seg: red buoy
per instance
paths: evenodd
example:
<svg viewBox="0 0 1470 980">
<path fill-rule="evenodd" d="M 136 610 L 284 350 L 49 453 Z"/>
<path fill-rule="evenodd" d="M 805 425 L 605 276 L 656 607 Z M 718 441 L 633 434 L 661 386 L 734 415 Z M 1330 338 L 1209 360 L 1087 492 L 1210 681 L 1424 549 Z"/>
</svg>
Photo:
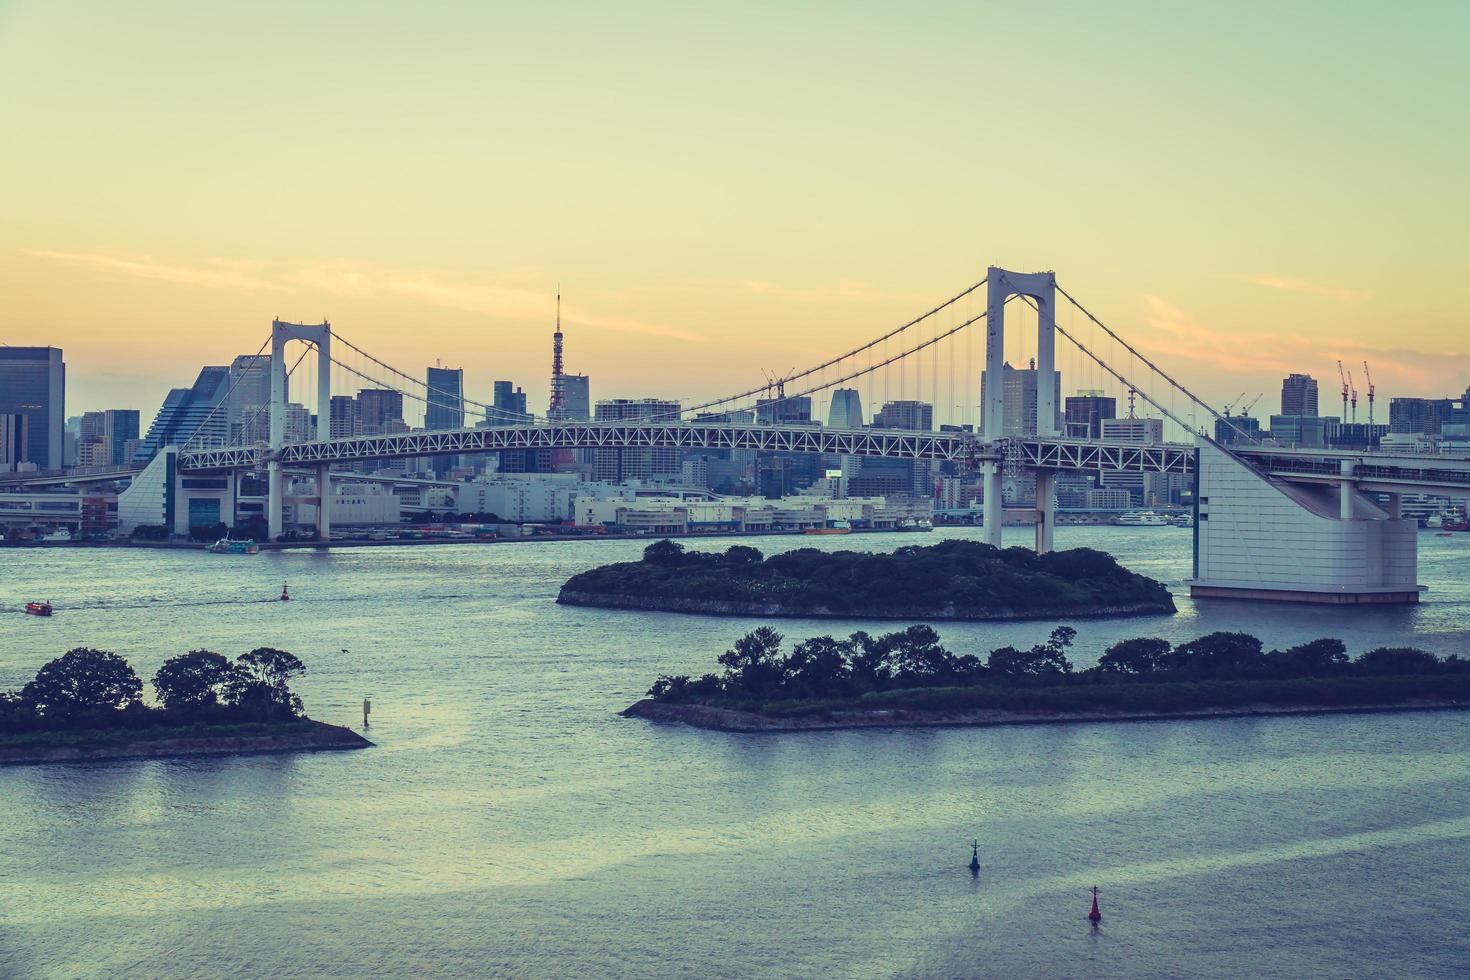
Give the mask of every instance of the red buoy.
<svg viewBox="0 0 1470 980">
<path fill-rule="evenodd" d="M 290 601 L 290 598 L 288 590 L 288 584 L 283 582 L 283 588 L 280 597 L 280 601 Z"/>
<path fill-rule="evenodd" d="M 1088 918 L 1091 922 L 1096 923 L 1100 922 L 1101 918 L 1098 903 L 1098 887 L 1093 885 L 1092 892 L 1092 903 Z"/>
</svg>

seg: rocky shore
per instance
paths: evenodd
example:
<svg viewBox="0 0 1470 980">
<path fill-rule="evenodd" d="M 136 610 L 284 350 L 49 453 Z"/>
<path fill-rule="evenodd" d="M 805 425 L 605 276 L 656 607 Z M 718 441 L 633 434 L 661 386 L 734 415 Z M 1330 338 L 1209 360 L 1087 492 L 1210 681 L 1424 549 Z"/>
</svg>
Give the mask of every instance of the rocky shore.
<svg viewBox="0 0 1470 980">
<path fill-rule="evenodd" d="M 938 727 L 1018 725 L 1208 719 L 1258 716 L 1469 709 L 1470 702 L 1447 699 L 1419 699 L 1400 703 L 1353 706 L 1277 705 L 1266 704 L 1184 711 L 1114 711 L 1024 712 L 989 709 L 958 711 L 938 711 L 907 709 L 877 709 L 829 711 L 814 714 L 777 716 L 694 703 L 672 703 L 644 698 L 623 711 L 622 716 L 662 722 L 675 722 L 710 730 L 733 732 L 789 732 L 891 727 Z"/>
<path fill-rule="evenodd" d="M 1073 609 L 1021 610 L 1002 608 L 958 609 L 952 604 L 937 607 L 874 611 L 857 614 L 820 605 L 808 606 L 788 603 L 739 601 L 671 596 L 642 596 L 586 592 L 563 587 L 558 596 L 558 604 L 618 609 L 745 617 L 873 619 L 916 622 L 942 620 L 995 621 L 1006 620 L 1049 620 L 1172 614 L 1176 611 L 1172 600 L 1139 602 L 1090 607 L 1082 611 Z"/>
<path fill-rule="evenodd" d="M 211 734 L 208 729 L 177 733 L 164 729 L 46 732 L 0 738 L 0 765 L 49 764 L 125 759 L 364 749 L 375 744 L 349 728 L 312 721 L 279 726 L 264 726 L 262 731 L 238 732 L 242 726 L 219 726 L 219 734 Z"/>
</svg>

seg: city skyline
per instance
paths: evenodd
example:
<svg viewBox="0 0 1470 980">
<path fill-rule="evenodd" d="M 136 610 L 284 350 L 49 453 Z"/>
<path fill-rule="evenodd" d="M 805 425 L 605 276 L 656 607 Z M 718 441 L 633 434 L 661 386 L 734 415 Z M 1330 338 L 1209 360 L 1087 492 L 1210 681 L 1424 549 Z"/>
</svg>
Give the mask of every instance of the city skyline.
<svg viewBox="0 0 1470 980">
<path fill-rule="evenodd" d="M 1464 137 L 1427 119 L 1451 118 L 1467 80 L 1453 49 L 1464 8 L 1439 5 L 1444 31 L 1425 32 L 1385 11 L 1235 11 L 1160 20 L 1141 7 L 1037 13 L 983 65 L 931 56 L 1000 18 L 999 7 L 847 18 L 823 76 L 802 53 L 834 44 L 826 18 L 797 10 L 752 17 L 696 10 L 675 21 L 646 8 L 565 18 L 529 11 L 355 12 L 354 44 L 321 46 L 337 19 L 330 9 L 168 13 L 17 3 L 0 15 L 0 81 L 28 95 L 0 109 L 10 131 L 25 133 L 0 173 L 28 193 L 10 202 L 0 232 L 0 282 L 11 299 L 7 343 L 63 347 L 70 365 L 68 414 L 130 405 L 148 412 L 198 371 L 249 350 L 270 318 L 329 319 L 395 362 L 464 366 L 466 390 L 483 398 L 493 379 L 516 378 L 543 405 L 556 282 L 563 280 L 569 370 L 595 373 L 601 395 L 685 400 L 727 391 L 900 324 L 990 263 L 1051 270 L 1212 401 L 1266 388 L 1293 370 L 1331 379 L 1335 360 L 1371 362 L 1382 398 L 1456 394 L 1470 372 L 1454 246 L 1469 209 L 1457 175 Z M 1014 106 L 1000 135 L 975 122 L 982 101 Z M 262 72 L 254 56 L 265 31 L 292 72 Z M 733 83 L 718 64 L 759 58 L 769 70 Z M 1253 39 L 1251 72 L 1223 57 L 1248 33 Z M 651 32 L 636 58 L 617 41 L 631 25 Z M 1146 56 L 1152 72 L 1131 71 L 1101 49 Z M 604 91 L 564 82 L 598 68 Z M 913 214 L 927 215 L 921 242 L 904 241 Z M 1038 170 L 1035 146 L 1059 145 Z M 108 154 L 84 149 L 100 133 Z"/>
</svg>

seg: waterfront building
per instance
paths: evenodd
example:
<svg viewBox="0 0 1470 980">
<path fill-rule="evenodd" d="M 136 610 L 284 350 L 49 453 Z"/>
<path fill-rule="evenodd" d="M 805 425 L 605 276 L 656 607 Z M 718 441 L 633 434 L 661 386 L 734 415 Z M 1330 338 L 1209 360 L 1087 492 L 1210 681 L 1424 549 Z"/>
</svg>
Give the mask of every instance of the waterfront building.
<svg viewBox="0 0 1470 980">
<path fill-rule="evenodd" d="M 1163 442 L 1163 420 L 1156 418 L 1130 417 L 1124 418 L 1105 419 L 1101 421 L 1101 437 L 1104 441 L 1149 444 Z M 1126 490 L 1132 495 L 1133 503 L 1141 505 L 1154 505 L 1164 502 L 1161 493 L 1163 486 L 1159 474 L 1110 471 L 1102 471 L 1100 475 L 1099 483 L 1101 487 Z"/>
<path fill-rule="evenodd" d="M 1307 374 L 1292 373 L 1282 382 L 1281 405 L 1281 416 L 1318 416 L 1318 382 Z"/>
<path fill-rule="evenodd" d="M 197 435 L 197 444 L 205 446 L 220 446 L 228 443 L 231 435 L 224 404 L 230 381 L 229 368 L 224 366 L 206 366 L 201 370 L 192 387 L 171 389 L 153 420 L 146 436 L 141 440 L 131 461 L 136 464 L 145 464 L 152 460 L 164 446 L 185 444 Z"/>
<path fill-rule="evenodd" d="M 62 349 L 52 347 L 20 347 L 0 346 L 0 414 L 22 414 L 28 419 L 24 462 L 34 463 L 38 470 L 61 469 L 64 464 L 65 394 L 65 368 Z"/>
<path fill-rule="evenodd" d="M 426 430 L 449 430 L 464 428 L 464 403 L 463 370 L 438 367 L 428 367 L 426 377 L 426 405 L 424 426 Z M 435 474 L 442 476 L 458 465 L 459 457 L 455 454 L 437 454 L 429 458 Z"/>
<path fill-rule="evenodd" d="M 18 471 L 23 465 L 34 466 L 28 459 L 27 450 L 30 416 L 21 412 L 0 412 L 0 473 L 13 472 Z"/>
<path fill-rule="evenodd" d="M 1284 446 L 1303 448 L 1324 448 L 1328 446 L 1330 433 L 1338 426 L 1339 420 L 1334 417 L 1323 417 L 1312 415 L 1272 415 L 1270 419 L 1270 433 L 1272 438 Z"/>
</svg>

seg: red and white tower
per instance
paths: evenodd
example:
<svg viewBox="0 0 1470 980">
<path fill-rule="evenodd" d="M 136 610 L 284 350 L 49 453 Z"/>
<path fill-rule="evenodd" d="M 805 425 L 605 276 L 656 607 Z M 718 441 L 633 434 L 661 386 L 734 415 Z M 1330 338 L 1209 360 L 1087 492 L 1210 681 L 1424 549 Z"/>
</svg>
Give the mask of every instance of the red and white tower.
<svg viewBox="0 0 1470 980">
<path fill-rule="evenodd" d="M 566 408 L 565 403 L 565 390 L 563 356 L 563 335 L 560 322 L 560 295 L 559 290 L 556 296 L 556 325 L 553 337 L 553 351 L 548 418 L 554 421 L 564 418 Z"/>
</svg>

